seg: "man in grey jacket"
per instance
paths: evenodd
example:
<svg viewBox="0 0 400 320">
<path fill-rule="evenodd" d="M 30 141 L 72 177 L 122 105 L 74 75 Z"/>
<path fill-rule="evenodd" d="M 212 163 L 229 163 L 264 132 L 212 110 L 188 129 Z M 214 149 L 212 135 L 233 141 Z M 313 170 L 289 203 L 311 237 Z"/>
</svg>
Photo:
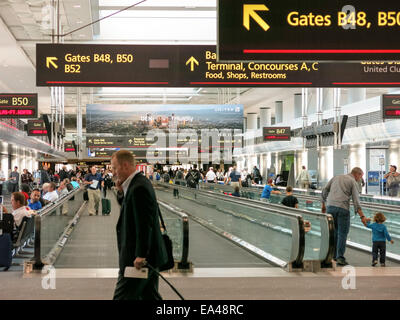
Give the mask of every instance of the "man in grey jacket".
<svg viewBox="0 0 400 320">
<path fill-rule="evenodd" d="M 361 208 L 357 183 L 363 176 L 363 170 L 355 166 L 352 170 L 350 174 L 336 176 L 331 179 L 322 191 L 322 212 L 331 214 L 334 220 L 335 230 L 334 234 L 335 238 L 335 246 L 336 246 L 334 258 L 337 262 L 338 265 L 344 266 L 348 264 L 344 256 L 346 245 L 347 237 L 350 227 L 350 199 L 353 200 L 354 209 L 360 216 L 362 223 L 366 226 L 366 219 Z"/>
</svg>

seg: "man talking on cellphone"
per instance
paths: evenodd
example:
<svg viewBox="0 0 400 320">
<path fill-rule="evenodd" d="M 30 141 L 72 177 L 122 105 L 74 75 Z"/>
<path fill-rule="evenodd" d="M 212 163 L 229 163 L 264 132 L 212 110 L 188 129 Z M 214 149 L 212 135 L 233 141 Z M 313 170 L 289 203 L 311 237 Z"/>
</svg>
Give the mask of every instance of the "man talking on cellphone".
<svg viewBox="0 0 400 320">
<path fill-rule="evenodd" d="M 158 212 L 158 207 L 155 193 L 150 181 L 140 171 L 136 171 L 136 165 L 134 157 L 129 151 L 121 150 L 113 154 L 111 161 L 113 172 L 117 180 L 116 185 L 118 192 L 118 199 L 121 205 L 120 216 L 116 226 L 119 256 L 119 274 L 114 295 L 114 300 L 163 300 L 158 291 L 158 275 L 149 267 L 147 279 L 140 278 L 128 277 L 125 270 L 128 267 L 134 267 L 138 270 L 144 267 L 147 263 L 158 271 L 158 268 L 167 262 L 167 256 L 161 233 Z"/>
</svg>

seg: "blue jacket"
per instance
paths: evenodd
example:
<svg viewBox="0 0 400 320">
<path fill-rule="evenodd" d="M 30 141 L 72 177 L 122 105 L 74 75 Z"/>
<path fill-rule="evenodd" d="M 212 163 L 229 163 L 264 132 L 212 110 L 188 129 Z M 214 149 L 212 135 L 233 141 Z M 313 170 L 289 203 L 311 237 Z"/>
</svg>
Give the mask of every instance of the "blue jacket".
<svg viewBox="0 0 400 320">
<path fill-rule="evenodd" d="M 266 186 L 265 184 L 265 186 L 262 193 L 261 198 L 263 198 L 270 199 L 270 195 L 272 191 L 273 190 L 271 186 L 267 184 Z"/>
<path fill-rule="evenodd" d="M 372 240 L 373 242 L 380 241 L 386 241 L 386 238 L 389 242 L 390 241 L 392 240 L 389 234 L 385 225 L 383 224 L 376 223 L 372 223 L 368 222 L 366 227 L 372 229 Z"/>
</svg>

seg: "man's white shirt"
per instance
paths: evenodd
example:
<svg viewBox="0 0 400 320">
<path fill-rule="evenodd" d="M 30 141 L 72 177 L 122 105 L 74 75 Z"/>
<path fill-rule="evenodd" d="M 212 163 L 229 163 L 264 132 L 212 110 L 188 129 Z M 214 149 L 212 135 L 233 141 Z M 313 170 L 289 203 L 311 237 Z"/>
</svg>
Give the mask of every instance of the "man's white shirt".
<svg viewBox="0 0 400 320">
<path fill-rule="evenodd" d="M 48 200 L 48 201 L 53 202 L 57 200 L 58 200 L 59 197 L 57 191 L 55 190 L 52 192 L 47 192 L 43 197 L 43 199 Z"/>
</svg>

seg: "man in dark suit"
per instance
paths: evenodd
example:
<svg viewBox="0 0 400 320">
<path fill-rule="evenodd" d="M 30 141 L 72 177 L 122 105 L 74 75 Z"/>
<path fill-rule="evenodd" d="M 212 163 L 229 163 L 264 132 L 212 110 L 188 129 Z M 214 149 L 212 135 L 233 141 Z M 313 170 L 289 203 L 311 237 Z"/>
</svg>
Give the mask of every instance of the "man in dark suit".
<svg viewBox="0 0 400 320">
<path fill-rule="evenodd" d="M 116 185 L 118 189 L 118 196 L 121 207 L 120 216 L 117 225 L 117 236 L 119 256 L 119 276 L 114 295 L 114 300 L 160 300 L 162 299 L 158 291 L 158 275 L 149 268 L 148 279 L 130 278 L 124 277 L 125 268 L 128 266 L 133 266 L 137 269 L 141 269 L 147 263 L 156 269 L 167 262 L 167 256 L 160 229 L 158 210 L 158 206 L 154 190 L 149 180 L 144 176 L 142 172 L 136 171 L 136 166 L 134 156 L 128 151 L 122 150 L 113 154 L 111 161 L 113 172 L 117 179 Z"/>
</svg>

